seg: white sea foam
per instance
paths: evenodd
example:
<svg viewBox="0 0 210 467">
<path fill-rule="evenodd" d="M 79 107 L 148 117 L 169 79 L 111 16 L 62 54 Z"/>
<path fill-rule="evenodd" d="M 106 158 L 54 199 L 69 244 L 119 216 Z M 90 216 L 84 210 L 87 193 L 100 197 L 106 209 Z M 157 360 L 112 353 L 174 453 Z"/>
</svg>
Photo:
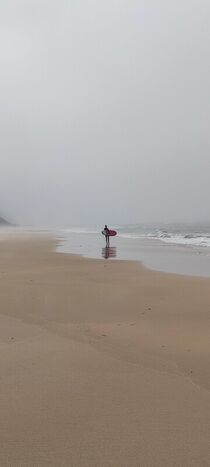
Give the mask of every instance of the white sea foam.
<svg viewBox="0 0 210 467">
<path fill-rule="evenodd" d="M 134 232 L 136 233 L 128 232 L 130 233 L 124 232 L 120 232 L 119 235 L 121 238 L 134 239 L 141 239 L 143 238 L 157 240 L 167 243 L 174 244 L 190 246 L 205 247 L 210 247 L 210 235 L 206 234 L 186 233 L 185 232 L 181 233 L 168 232 L 160 230 L 155 232 L 148 232 L 140 233 Z"/>
<path fill-rule="evenodd" d="M 173 236 L 162 238 L 159 239 L 167 243 L 171 243 L 176 244 L 193 246 L 206 247 L 210 247 L 210 238 L 205 236 L 200 236 L 188 237 L 180 235 L 171 235 Z"/>
</svg>

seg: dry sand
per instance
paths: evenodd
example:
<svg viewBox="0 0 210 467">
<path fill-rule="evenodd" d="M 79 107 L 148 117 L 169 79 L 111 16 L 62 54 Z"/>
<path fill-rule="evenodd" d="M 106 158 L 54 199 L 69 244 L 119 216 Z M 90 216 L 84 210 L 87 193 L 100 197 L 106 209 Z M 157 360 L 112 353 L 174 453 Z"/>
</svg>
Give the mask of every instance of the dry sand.
<svg viewBox="0 0 210 467">
<path fill-rule="evenodd" d="M 92 260 L 54 253 L 55 240 L 31 238 L 17 239 L 0 241 L 0 466 L 34 466 L 109 467 L 172 466 L 197 467 L 210 465 L 210 280 L 163 274 L 145 269 L 139 263 Z"/>
</svg>

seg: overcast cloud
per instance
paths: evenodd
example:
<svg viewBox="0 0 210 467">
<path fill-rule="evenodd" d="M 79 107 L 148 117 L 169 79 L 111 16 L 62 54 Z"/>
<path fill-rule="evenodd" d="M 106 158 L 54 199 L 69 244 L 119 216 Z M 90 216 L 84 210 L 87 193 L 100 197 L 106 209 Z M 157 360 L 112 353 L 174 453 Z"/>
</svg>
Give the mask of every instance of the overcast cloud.
<svg viewBox="0 0 210 467">
<path fill-rule="evenodd" d="M 0 92 L 1 96 L 0 115 L 1 136 L 0 141 L 0 211 L 19 223 L 48 224 L 125 223 L 135 222 L 210 219 L 209 209 L 210 189 L 210 140 L 209 136 L 210 114 L 210 0 L 1 0 L 0 5 Z"/>
</svg>

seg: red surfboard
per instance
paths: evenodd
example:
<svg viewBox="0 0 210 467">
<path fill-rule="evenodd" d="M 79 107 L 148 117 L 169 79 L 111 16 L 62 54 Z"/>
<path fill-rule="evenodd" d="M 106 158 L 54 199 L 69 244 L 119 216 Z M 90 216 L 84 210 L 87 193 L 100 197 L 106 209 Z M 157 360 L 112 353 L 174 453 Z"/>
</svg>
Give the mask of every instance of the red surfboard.
<svg viewBox="0 0 210 467">
<path fill-rule="evenodd" d="M 109 236 L 116 236 L 117 235 L 117 231 L 113 230 L 109 230 Z M 103 229 L 102 234 L 105 235 L 106 235 L 106 233 Z"/>
</svg>

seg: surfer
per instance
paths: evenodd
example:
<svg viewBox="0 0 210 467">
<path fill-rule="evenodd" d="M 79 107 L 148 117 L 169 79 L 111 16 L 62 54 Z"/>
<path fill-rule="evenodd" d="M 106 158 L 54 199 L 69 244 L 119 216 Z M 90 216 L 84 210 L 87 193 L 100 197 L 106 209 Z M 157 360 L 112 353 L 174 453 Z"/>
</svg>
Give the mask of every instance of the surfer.
<svg viewBox="0 0 210 467">
<path fill-rule="evenodd" d="M 107 226 L 106 224 L 104 228 L 104 229 L 106 241 L 106 246 L 109 247 L 109 242 L 110 244 L 109 239 L 110 235 L 110 231 Z"/>
</svg>

